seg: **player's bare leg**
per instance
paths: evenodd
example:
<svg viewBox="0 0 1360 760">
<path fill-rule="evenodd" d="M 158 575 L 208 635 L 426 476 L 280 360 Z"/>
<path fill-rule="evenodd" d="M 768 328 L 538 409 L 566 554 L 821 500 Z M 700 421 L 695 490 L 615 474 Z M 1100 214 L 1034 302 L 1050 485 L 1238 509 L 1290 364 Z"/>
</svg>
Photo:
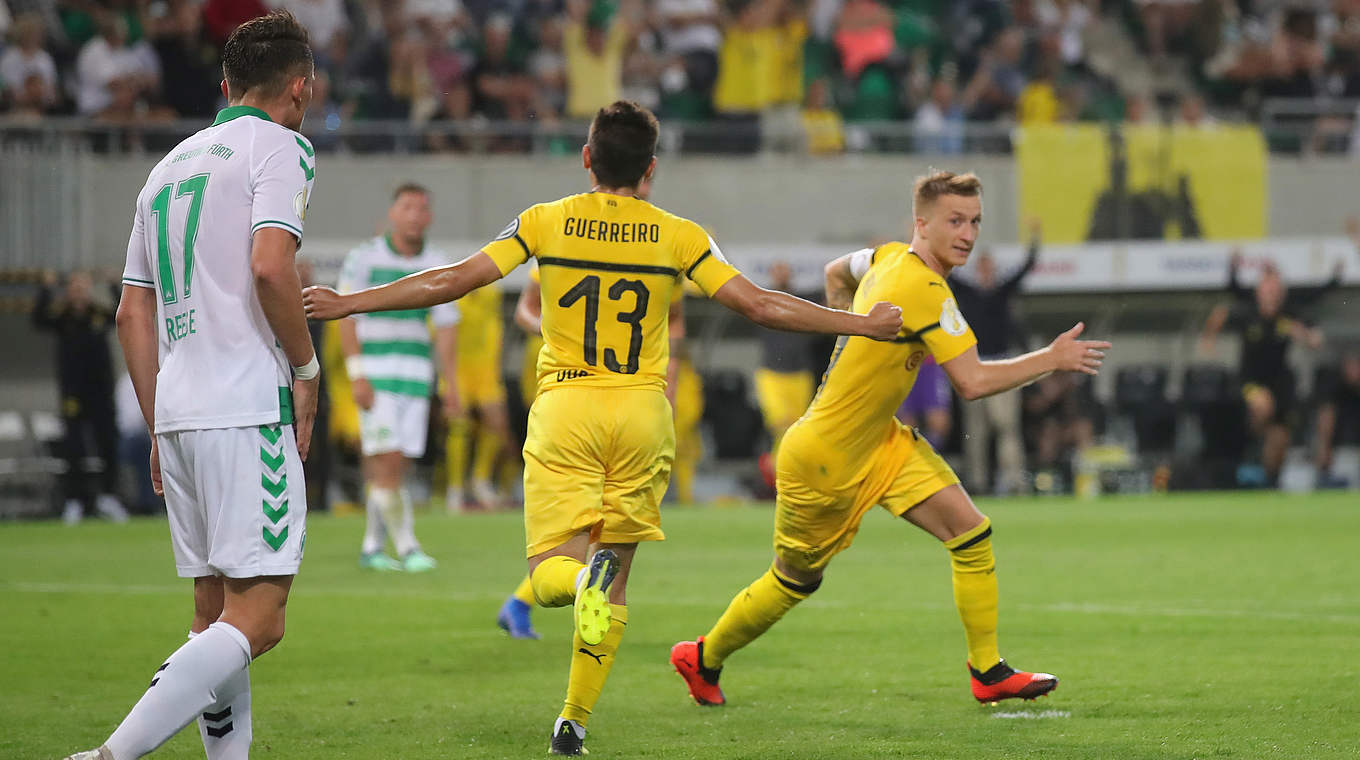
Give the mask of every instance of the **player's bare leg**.
<svg viewBox="0 0 1360 760">
<path fill-rule="evenodd" d="M 544 606 L 574 605 L 575 632 L 573 638 L 569 681 L 564 708 L 554 724 L 550 746 L 551 754 L 578 755 L 584 752 L 585 727 L 609 673 L 627 623 L 626 586 L 636 548 L 636 543 L 592 545 L 589 531 L 582 531 L 559 546 L 529 558 L 530 572 L 536 598 Z"/>
<path fill-rule="evenodd" d="M 964 627 L 969 653 L 968 665 L 974 697 L 985 704 L 1009 698 L 1033 699 L 1055 689 L 1059 680 L 1050 674 L 1015 671 L 1000 657 L 997 641 L 997 585 L 989 519 L 978 510 L 962 487 L 952 484 L 905 512 L 904 518 L 942 541 L 950 553 L 955 601 Z"/>
<path fill-rule="evenodd" d="M 509 441 L 508 413 L 503 403 L 490 403 L 477 406 L 479 423 L 476 449 L 472 468 L 471 489 L 473 498 L 485 508 L 493 509 L 502 505 L 505 501 L 502 495 L 497 493 L 493 484 L 496 464 Z"/>
</svg>

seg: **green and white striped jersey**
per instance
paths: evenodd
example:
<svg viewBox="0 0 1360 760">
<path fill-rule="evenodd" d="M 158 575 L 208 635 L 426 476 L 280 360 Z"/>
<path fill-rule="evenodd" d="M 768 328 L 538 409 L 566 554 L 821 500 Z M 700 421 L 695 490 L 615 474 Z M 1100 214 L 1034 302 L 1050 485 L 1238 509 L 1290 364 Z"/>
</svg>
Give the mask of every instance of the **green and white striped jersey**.
<svg viewBox="0 0 1360 760">
<path fill-rule="evenodd" d="M 451 302 L 424 309 L 378 312 L 355 315 L 356 331 L 359 340 L 364 374 L 376 391 L 424 398 L 430 395 L 435 374 L 430 324 L 439 327 L 456 325 L 460 319 L 457 307 Z M 385 284 L 425 269 L 450 263 L 447 253 L 427 246 L 415 256 L 408 257 L 396 252 L 386 236 L 378 236 L 360 245 L 347 254 L 337 285 L 338 292 L 347 293 Z"/>
</svg>

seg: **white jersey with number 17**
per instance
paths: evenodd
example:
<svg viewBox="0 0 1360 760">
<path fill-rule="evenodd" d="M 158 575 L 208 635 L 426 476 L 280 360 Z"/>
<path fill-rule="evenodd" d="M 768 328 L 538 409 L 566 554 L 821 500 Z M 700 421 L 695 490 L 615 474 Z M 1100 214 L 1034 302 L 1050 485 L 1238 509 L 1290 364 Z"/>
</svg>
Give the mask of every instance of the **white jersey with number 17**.
<svg viewBox="0 0 1360 760">
<path fill-rule="evenodd" d="M 155 290 L 160 367 L 156 382 L 155 433 L 291 423 L 290 369 L 260 306 L 251 269 L 252 236 L 260 228 L 273 227 L 289 231 L 301 242 L 305 214 L 312 190 L 315 164 L 313 146 L 297 132 L 272 122 L 265 112 L 243 105 L 222 110 L 213 124 L 177 145 L 153 170 L 138 197 L 122 283 Z"/>
</svg>

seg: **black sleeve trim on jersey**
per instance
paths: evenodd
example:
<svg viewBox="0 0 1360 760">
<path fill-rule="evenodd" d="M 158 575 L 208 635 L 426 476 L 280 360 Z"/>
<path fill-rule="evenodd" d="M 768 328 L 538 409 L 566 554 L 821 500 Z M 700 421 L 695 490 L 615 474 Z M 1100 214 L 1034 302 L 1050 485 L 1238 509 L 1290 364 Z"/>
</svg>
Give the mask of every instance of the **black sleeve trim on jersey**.
<svg viewBox="0 0 1360 760">
<path fill-rule="evenodd" d="M 704 252 L 685 272 L 686 277 L 692 278 L 694 272 L 703 261 L 711 255 L 711 249 Z"/>
<path fill-rule="evenodd" d="M 906 335 L 900 335 L 892 339 L 891 342 L 900 344 L 905 343 L 918 342 L 922 342 L 922 336 L 932 330 L 939 328 L 939 323 L 937 322 L 926 326 L 916 331 L 906 331 Z"/>
<path fill-rule="evenodd" d="M 968 548 L 988 538 L 992 535 L 992 529 L 989 525 L 987 529 L 960 545 L 949 550 L 952 552 L 957 552 Z"/>
<path fill-rule="evenodd" d="M 679 271 L 673 268 L 654 265 L 647 265 L 597 261 L 556 257 L 545 257 L 539 256 L 538 260 L 539 266 L 548 266 L 553 265 L 571 268 L 628 273 L 665 275 L 673 277 L 678 276 Z"/>
<path fill-rule="evenodd" d="M 527 261 L 532 255 L 529 248 L 523 239 L 516 233 L 513 237 L 514 240 L 519 243 L 523 250 L 525 255 L 525 261 Z"/>
</svg>

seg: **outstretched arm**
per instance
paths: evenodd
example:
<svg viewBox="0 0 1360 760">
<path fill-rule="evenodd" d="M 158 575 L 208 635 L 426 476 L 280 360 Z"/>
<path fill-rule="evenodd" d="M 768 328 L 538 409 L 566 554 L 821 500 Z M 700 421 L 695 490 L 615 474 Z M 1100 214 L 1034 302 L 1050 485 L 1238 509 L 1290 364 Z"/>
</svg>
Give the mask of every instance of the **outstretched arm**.
<svg viewBox="0 0 1360 760">
<path fill-rule="evenodd" d="M 711 296 L 718 302 L 764 327 L 789 331 L 861 336 L 888 341 L 897 336 L 901 329 L 901 308 L 886 302 L 877 303 L 867 315 L 823 307 L 792 295 L 759 287 L 743 275 L 737 275 L 726 282 Z"/>
<path fill-rule="evenodd" d="M 1207 320 L 1199 341 L 1199 353 L 1206 357 L 1214 356 L 1217 337 L 1228 320 L 1230 313 L 1230 308 L 1224 304 L 1218 304 L 1211 312 Z"/>
<path fill-rule="evenodd" d="M 983 362 L 979 360 L 976 345 L 972 346 L 962 354 L 941 364 L 955 389 L 967 400 L 971 401 L 1026 385 L 1054 371 L 1079 371 L 1093 375 L 1097 374 L 1110 343 L 1105 341 L 1085 341 L 1076 339 L 1084 329 L 1084 323 L 1080 323 L 1059 336 L 1048 347 L 1009 359 Z"/>
<path fill-rule="evenodd" d="M 500 279 L 502 275 L 496 263 L 482 251 L 456 264 L 434 267 L 405 277 L 385 285 L 370 288 L 346 295 L 340 295 L 330 288 L 314 286 L 303 291 L 303 301 L 308 318 L 330 320 L 357 313 L 424 308 L 456 300 L 472 290 Z"/>
</svg>

